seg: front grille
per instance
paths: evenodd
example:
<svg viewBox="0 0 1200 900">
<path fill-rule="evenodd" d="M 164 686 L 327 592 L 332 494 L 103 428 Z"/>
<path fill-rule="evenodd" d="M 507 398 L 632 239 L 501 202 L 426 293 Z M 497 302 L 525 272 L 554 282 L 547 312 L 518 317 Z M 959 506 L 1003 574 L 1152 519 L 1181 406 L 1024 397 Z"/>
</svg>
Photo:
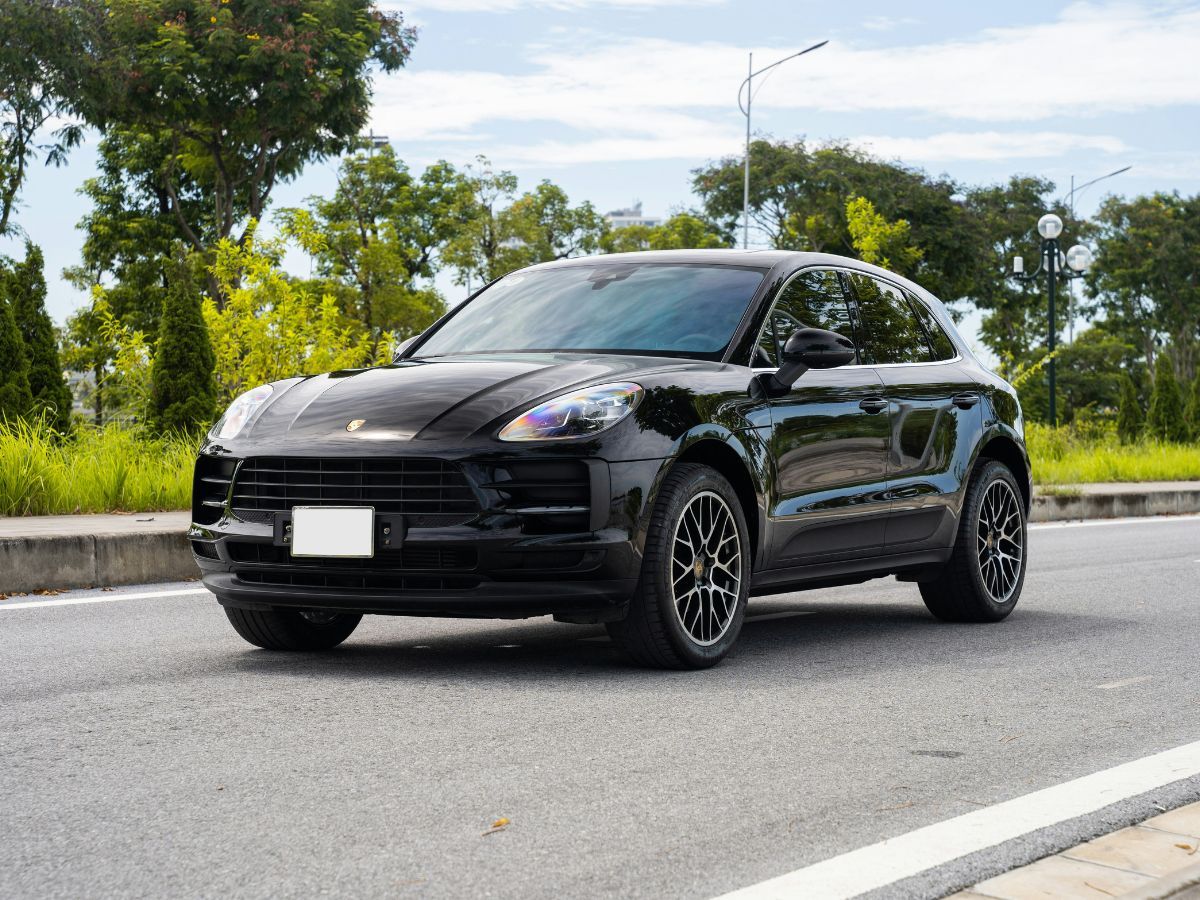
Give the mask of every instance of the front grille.
<svg viewBox="0 0 1200 900">
<path fill-rule="evenodd" d="M 398 551 L 385 551 L 372 558 L 326 558 L 292 557 L 288 548 L 260 542 L 228 541 L 225 546 L 232 562 L 295 568 L 327 568 L 365 570 L 452 570 L 469 571 L 477 566 L 477 552 L 475 548 L 406 546 Z"/>
<path fill-rule="evenodd" d="M 528 459 L 524 460 L 509 460 L 492 465 L 490 479 L 481 486 L 497 492 L 499 499 L 498 507 L 503 511 L 524 518 L 526 532 L 543 533 L 587 530 L 591 511 L 591 489 L 590 470 L 585 462 L 573 459 L 559 460 Z"/>
<path fill-rule="evenodd" d="M 281 586 L 331 588 L 342 590 L 401 591 L 453 591 L 470 590 L 479 586 L 480 578 L 466 576 L 447 576 L 373 572 L 357 574 L 315 572 L 289 572 L 265 570 L 237 573 L 237 579 L 246 583 Z"/>
<path fill-rule="evenodd" d="M 197 460 L 194 472 L 192 518 L 195 523 L 203 525 L 215 524 L 222 517 L 231 482 L 238 460 L 202 455 Z"/>
<path fill-rule="evenodd" d="M 379 513 L 405 516 L 411 527 L 429 527 L 462 524 L 479 514 L 479 502 L 458 465 L 438 459 L 410 458 L 363 459 L 331 458 L 257 457 L 246 459 L 236 475 L 231 504 L 236 514 L 243 517 L 243 513 L 289 511 L 296 506 L 325 506 L 370 505 Z"/>
</svg>

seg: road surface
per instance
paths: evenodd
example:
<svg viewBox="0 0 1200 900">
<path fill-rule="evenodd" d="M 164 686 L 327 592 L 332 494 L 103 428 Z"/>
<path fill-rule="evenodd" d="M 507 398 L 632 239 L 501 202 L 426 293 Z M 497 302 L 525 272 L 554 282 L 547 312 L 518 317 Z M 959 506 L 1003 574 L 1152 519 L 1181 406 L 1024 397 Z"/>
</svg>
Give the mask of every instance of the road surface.
<svg viewBox="0 0 1200 900">
<path fill-rule="evenodd" d="M 252 649 L 235 635 L 217 604 L 193 584 L 159 585 L 0 601 L 0 897 L 162 896 L 711 897 L 1028 793 L 1200 740 L 1200 517 L 1035 528 L 1030 538 L 1031 566 L 1020 607 L 999 625 L 945 625 L 928 616 L 913 585 L 883 580 L 852 587 L 755 599 L 739 644 L 725 664 L 705 672 L 667 673 L 629 668 L 598 628 L 536 620 L 505 622 L 368 617 L 344 646 L 326 655 L 283 655 Z M 883 888 L 878 896 L 934 897 L 1104 829 L 1200 797 L 1200 778 L 1190 778 Z"/>
</svg>

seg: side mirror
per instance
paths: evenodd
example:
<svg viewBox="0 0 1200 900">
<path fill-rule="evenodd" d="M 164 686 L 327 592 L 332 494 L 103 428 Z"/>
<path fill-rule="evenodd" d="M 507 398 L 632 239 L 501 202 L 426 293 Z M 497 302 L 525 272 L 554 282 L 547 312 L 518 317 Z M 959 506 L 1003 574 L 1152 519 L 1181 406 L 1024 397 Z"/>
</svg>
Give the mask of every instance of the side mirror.
<svg viewBox="0 0 1200 900">
<path fill-rule="evenodd" d="M 851 363 L 856 357 L 856 348 L 851 340 L 832 331 L 814 328 L 801 328 L 789 336 L 782 349 L 782 364 L 776 373 L 769 377 L 770 384 L 767 391 L 768 395 L 778 395 L 787 392 L 796 381 L 809 369 L 831 369 Z"/>
</svg>

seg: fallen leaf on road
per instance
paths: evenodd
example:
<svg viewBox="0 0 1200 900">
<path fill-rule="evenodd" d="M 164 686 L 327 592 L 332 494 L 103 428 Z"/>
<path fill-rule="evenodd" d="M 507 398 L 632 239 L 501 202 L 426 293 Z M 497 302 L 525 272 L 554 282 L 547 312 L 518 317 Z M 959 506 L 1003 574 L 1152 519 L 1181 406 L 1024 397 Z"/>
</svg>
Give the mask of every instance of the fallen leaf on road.
<svg viewBox="0 0 1200 900">
<path fill-rule="evenodd" d="M 1196 852 L 1196 848 L 1191 845 L 1183 843 L 1176 843 L 1173 845 L 1177 848 L 1184 850 L 1189 851 L 1189 855 Z"/>
<path fill-rule="evenodd" d="M 37 596 L 55 596 L 64 592 L 62 591 L 51 589 L 37 589 L 32 593 Z"/>
<path fill-rule="evenodd" d="M 100 591 L 106 592 L 110 592 L 116 590 L 112 587 L 104 587 L 100 589 L 102 590 Z"/>
<path fill-rule="evenodd" d="M 509 819 L 502 817 L 494 821 L 488 831 L 482 833 L 482 836 L 488 836 L 497 833 L 506 829 L 511 823 Z"/>
<path fill-rule="evenodd" d="M 1100 892 L 1109 896 L 1118 896 L 1109 891 L 1090 883 L 1091 882 L 1084 881 L 1083 883 L 1088 887 Z"/>
</svg>

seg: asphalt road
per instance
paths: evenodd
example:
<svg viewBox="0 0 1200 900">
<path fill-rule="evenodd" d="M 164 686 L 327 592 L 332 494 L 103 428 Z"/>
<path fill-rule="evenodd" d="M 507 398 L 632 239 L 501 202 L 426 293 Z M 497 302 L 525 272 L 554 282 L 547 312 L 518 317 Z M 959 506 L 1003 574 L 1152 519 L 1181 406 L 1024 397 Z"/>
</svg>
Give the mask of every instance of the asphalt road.
<svg viewBox="0 0 1200 900">
<path fill-rule="evenodd" d="M 629 668 L 597 628 L 552 623 L 368 618 L 343 648 L 325 655 L 279 655 L 249 648 L 234 634 L 214 600 L 194 595 L 0 611 L 0 897 L 162 896 L 711 897 L 873 842 L 1200 738 L 1200 519 L 1037 529 L 1031 535 L 1031 569 L 1019 609 L 1000 625 L 944 625 L 927 616 L 914 586 L 888 580 L 847 588 L 753 600 L 740 644 L 721 667 L 700 673 L 657 673 Z M 884 893 L 932 897 L 1037 853 L 1028 842 L 996 849 Z M 1195 799 L 1200 785 L 1189 781 L 1138 802 L 1166 804 Z M 1043 846 L 1104 826 L 1097 816 L 1039 836 Z M 512 824 L 485 836 L 499 817 Z"/>
</svg>

